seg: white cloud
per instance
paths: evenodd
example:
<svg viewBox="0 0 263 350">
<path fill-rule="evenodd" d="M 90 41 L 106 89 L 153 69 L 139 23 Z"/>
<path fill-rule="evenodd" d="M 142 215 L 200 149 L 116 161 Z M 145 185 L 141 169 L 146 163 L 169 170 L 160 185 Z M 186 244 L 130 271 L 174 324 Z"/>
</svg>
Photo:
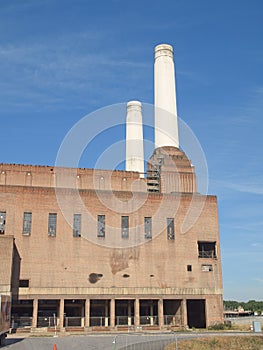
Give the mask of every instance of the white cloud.
<svg viewBox="0 0 263 350">
<path fill-rule="evenodd" d="M 8 108 L 14 108 L 22 105 L 26 106 L 41 103 L 45 100 L 48 105 L 52 105 L 56 108 L 63 105 L 63 101 L 67 99 L 68 93 L 73 100 L 75 96 L 87 101 L 82 97 L 87 96 L 91 99 L 95 99 L 94 95 L 100 96 L 109 95 L 109 84 L 113 88 L 120 90 L 130 76 L 132 81 L 139 80 L 143 74 L 148 65 L 143 61 L 130 59 L 124 51 L 122 58 L 115 53 L 105 51 L 95 52 L 90 49 L 91 43 L 89 40 L 94 40 L 100 33 L 85 32 L 80 33 L 75 33 L 58 38 L 30 43 L 9 44 L 0 46 L 0 73 L 2 78 L 0 85 L 1 109 L 3 110 L 4 106 Z M 112 86 L 112 81 L 115 81 L 115 87 Z M 125 80 L 123 77 L 125 70 Z"/>
</svg>

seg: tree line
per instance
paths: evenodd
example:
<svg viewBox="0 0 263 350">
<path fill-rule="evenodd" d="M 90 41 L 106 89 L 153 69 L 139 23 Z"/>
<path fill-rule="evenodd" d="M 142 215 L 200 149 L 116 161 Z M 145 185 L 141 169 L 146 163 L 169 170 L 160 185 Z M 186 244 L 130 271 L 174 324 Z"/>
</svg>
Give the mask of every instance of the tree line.
<svg viewBox="0 0 263 350">
<path fill-rule="evenodd" d="M 224 309 L 233 311 L 238 309 L 238 307 L 242 307 L 245 311 L 260 312 L 262 312 L 263 310 L 263 301 L 249 300 L 248 302 L 244 302 L 229 300 L 225 300 L 223 301 L 224 305 Z"/>
</svg>

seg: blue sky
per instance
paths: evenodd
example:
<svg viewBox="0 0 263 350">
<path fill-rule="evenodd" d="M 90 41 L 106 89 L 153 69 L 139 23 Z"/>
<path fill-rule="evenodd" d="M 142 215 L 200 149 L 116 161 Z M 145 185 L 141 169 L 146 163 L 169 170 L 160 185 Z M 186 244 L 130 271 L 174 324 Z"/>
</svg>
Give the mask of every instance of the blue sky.
<svg viewBox="0 0 263 350">
<path fill-rule="evenodd" d="M 60 145 L 65 135 L 74 124 L 85 115 L 103 107 L 136 99 L 146 103 L 153 103 L 153 48 L 160 43 L 169 43 L 174 46 L 176 67 L 178 114 L 191 128 L 201 144 L 207 159 L 209 174 L 209 192 L 218 196 L 225 299 L 263 299 L 263 168 L 262 164 L 263 100 L 263 0 L 198 0 L 128 1 L 118 0 L 0 0 L 0 92 L 1 162 L 49 165 L 53 165 Z M 90 167 L 87 157 L 83 166 Z"/>
</svg>

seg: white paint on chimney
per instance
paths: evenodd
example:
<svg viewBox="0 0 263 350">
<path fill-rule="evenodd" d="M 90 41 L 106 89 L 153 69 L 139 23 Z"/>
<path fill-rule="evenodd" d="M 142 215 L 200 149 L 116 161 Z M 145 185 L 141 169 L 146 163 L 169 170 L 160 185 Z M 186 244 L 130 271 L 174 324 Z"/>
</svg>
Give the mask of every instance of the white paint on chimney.
<svg viewBox="0 0 263 350">
<path fill-rule="evenodd" d="M 142 107 L 141 102 L 137 101 L 131 101 L 127 103 L 126 131 L 126 171 L 134 171 L 142 173 L 141 177 L 143 177 L 144 169 L 144 159 L 143 136 L 142 113 Z"/>
<path fill-rule="evenodd" d="M 155 148 L 166 146 L 173 146 L 179 148 L 178 123 L 177 116 L 176 95 L 175 74 L 173 52 L 173 46 L 166 44 L 162 44 L 155 47 L 154 77 L 154 93 L 155 115 Z"/>
</svg>

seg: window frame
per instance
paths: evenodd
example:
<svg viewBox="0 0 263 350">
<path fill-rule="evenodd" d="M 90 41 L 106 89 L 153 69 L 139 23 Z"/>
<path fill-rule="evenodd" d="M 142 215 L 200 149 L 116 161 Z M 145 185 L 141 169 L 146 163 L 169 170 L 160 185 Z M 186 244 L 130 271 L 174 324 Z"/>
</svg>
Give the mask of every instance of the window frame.
<svg viewBox="0 0 263 350">
<path fill-rule="evenodd" d="M 129 216 L 121 216 L 121 238 L 124 239 L 128 239 L 129 237 Z"/>
<path fill-rule="evenodd" d="M 216 259 L 217 257 L 217 248 L 216 241 L 199 241 L 197 242 L 198 248 L 198 258 L 212 259 Z"/>
<path fill-rule="evenodd" d="M 0 234 L 5 234 L 6 226 L 6 211 L 0 211 Z"/>
<path fill-rule="evenodd" d="M 32 223 L 32 212 L 26 211 L 28 212 L 24 212 L 23 217 L 23 226 L 22 235 L 25 236 L 29 236 L 31 235 Z M 30 218 L 26 218 L 27 214 L 29 217 Z"/>
<path fill-rule="evenodd" d="M 77 238 L 80 237 L 81 237 L 81 218 L 82 220 L 81 214 L 75 213 L 77 214 L 73 214 L 73 237 Z"/>
<path fill-rule="evenodd" d="M 97 237 L 100 238 L 105 238 L 106 232 L 106 216 L 104 214 L 101 214 L 97 215 Z"/>
<path fill-rule="evenodd" d="M 175 239 L 175 233 L 174 218 L 168 218 L 166 219 L 167 225 L 167 239 L 171 241 L 174 241 Z M 170 228 L 172 232 L 169 231 Z"/>
<path fill-rule="evenodd" d="M 144 217 L 144 235 L 145 239 L 152 239 L 152 217 Z"/>
<path fill-rule="evenodd" d="M 56 237 L 57 231 L 57 213 L 51 212 L 53 213 L 49 213 L 48 220 L 48 236 L 51 237 Z M 54 230 L 52 233 L 51 230 Z"/>
</svg>

